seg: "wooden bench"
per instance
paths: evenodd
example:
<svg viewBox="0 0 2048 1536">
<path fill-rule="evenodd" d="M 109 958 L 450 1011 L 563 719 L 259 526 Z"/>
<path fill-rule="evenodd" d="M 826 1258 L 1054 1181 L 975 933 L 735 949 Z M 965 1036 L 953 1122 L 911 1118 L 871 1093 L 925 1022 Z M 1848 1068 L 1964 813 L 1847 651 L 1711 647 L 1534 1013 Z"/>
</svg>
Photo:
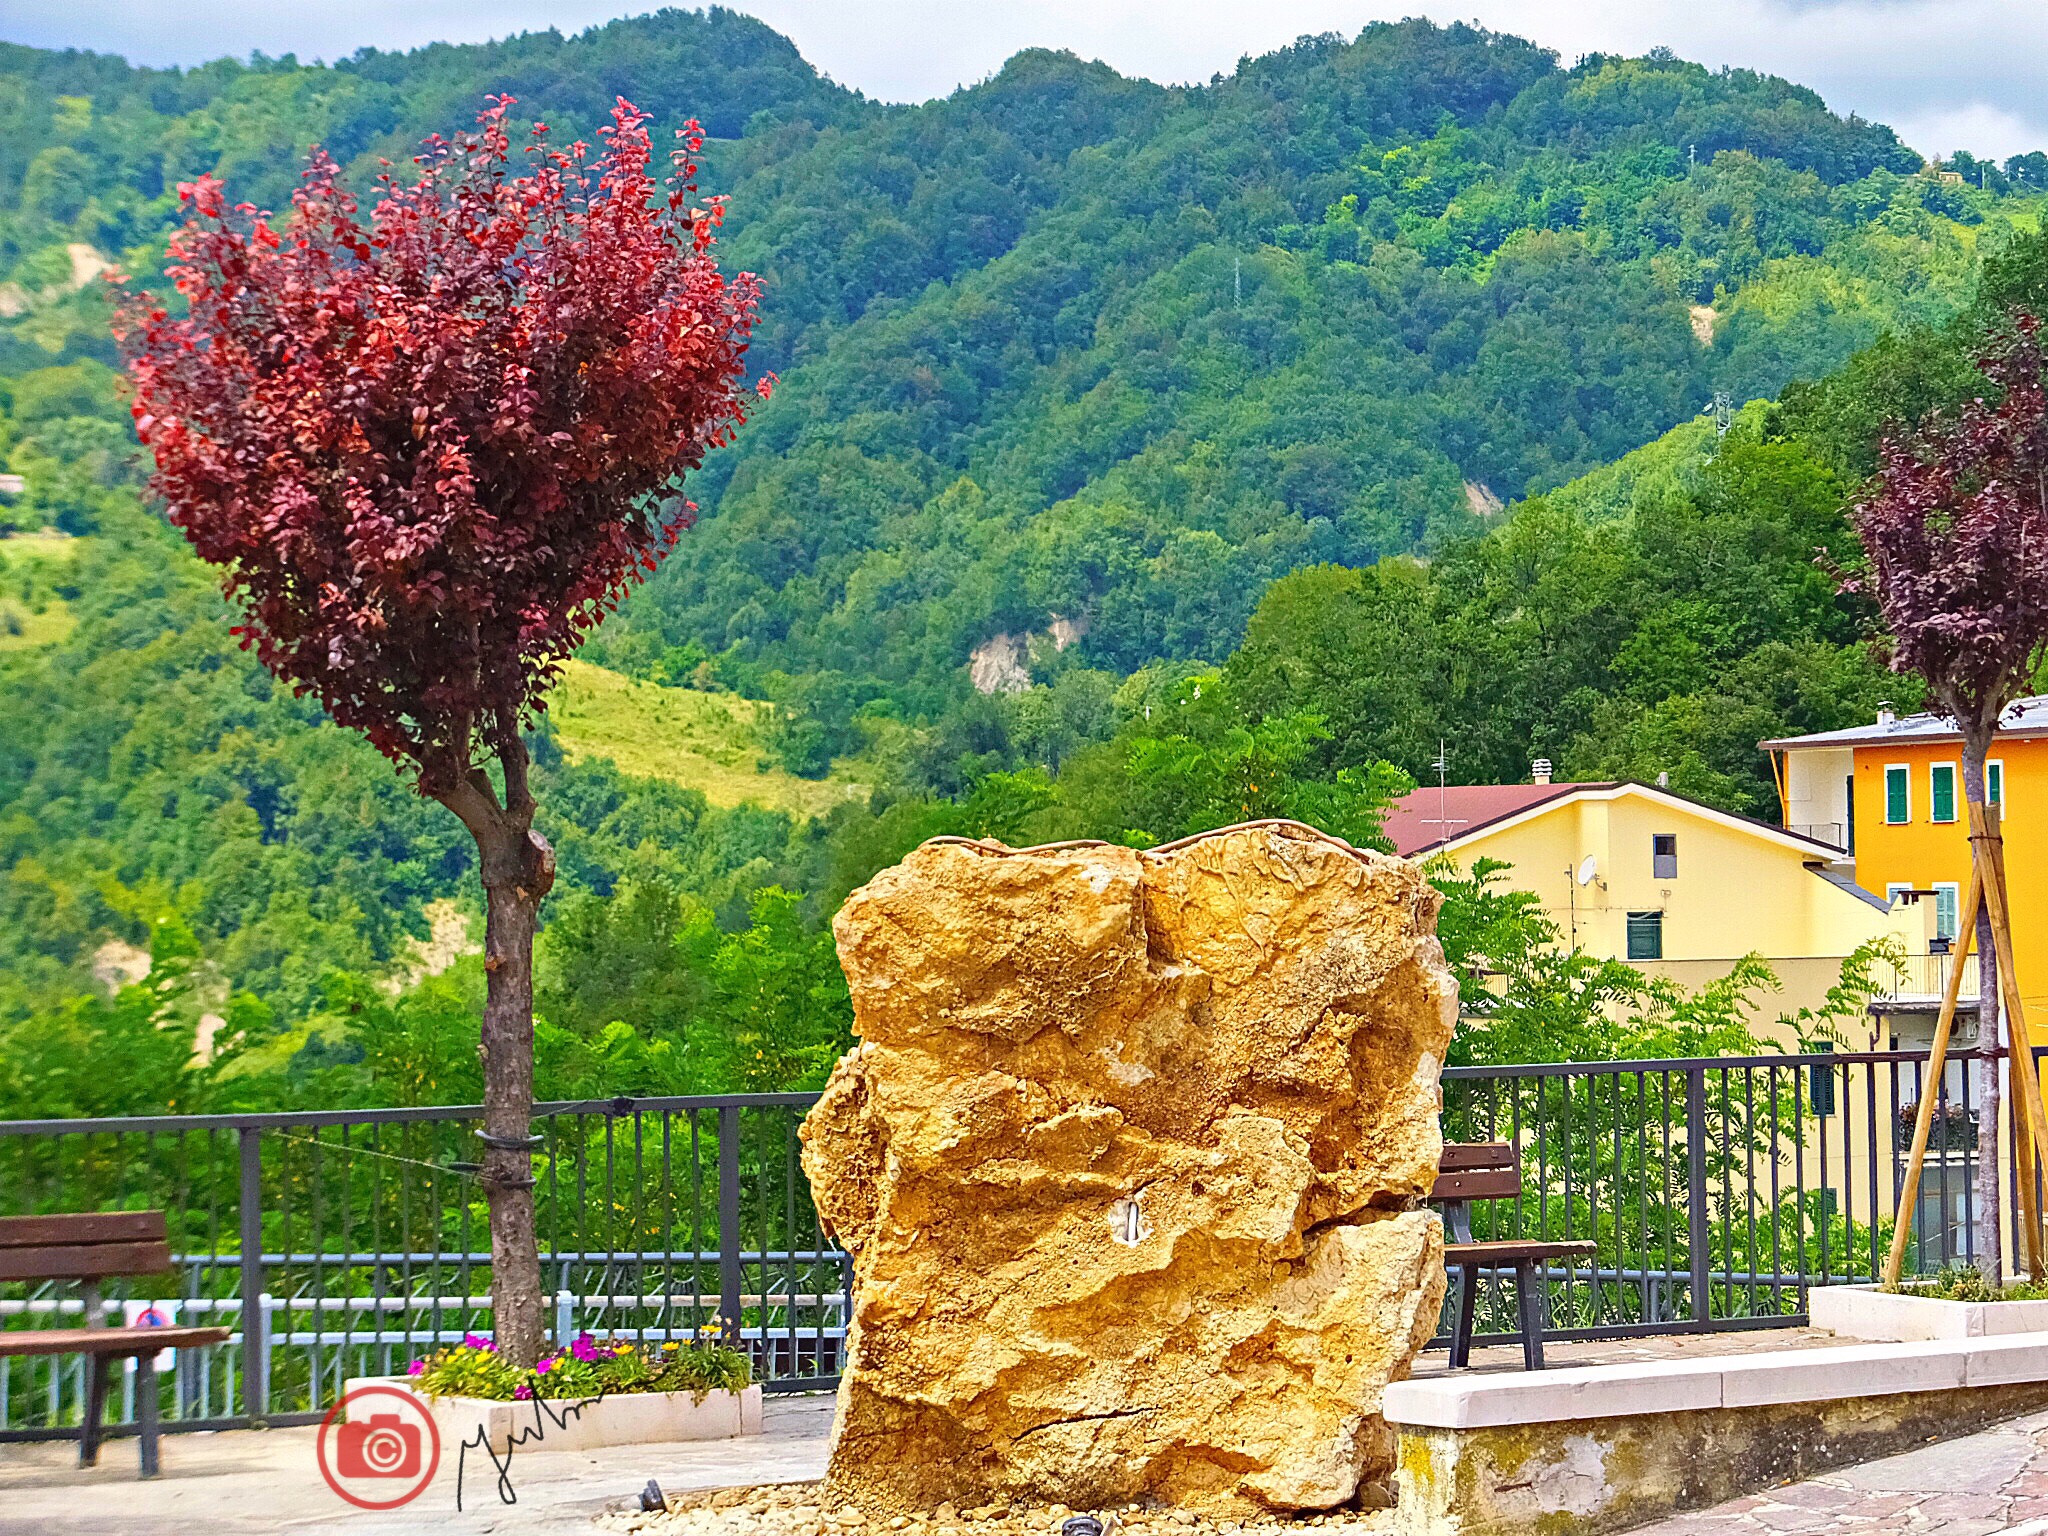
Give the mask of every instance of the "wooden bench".
<svg viewBox="0 0 2048 1536">
<path fill-rule="evenodd" d="M 80 1466 L 96 1464 L 112 1363 L 129 1357 L 137 1362 L 136 1402 L 143 1477 L 155 1477 L 159 1471 L 158 1412 L 155 1358 L 162 1349 L 217 1344 L 230 1337 L 226 1328 L 182 1327 L 105 1327 L 99 1283 L 106 1278 L 157 1275 L 172 1268 L 166 1221 L 162 1211 L 0 1217 L 0 1282 L 74 1281 L 84 1301 L 84 1328 L 25 1331 L 0 1328 L 0 1358 L 81 1354 L 92 1358 L 80 1433 Z"/>
<path fill-rule="evenodd" d="M 1474 1240 L 1468 1203 L 1476 1199 L 1516 1199 L 1523 1191 L 1519 1150 L 1510 1142 L 1446 1144 L 1430 1200 L 1442 1207 L 1447 1230 L 1446 1264 L 1459 1278 L 1459 1294 L 1450 1351 L 1450 1364 L 1454 1369 L 1468 1366 L 1475 1320 L 1478 1283 L 1482 1271 L 1514 1271 L 1520 1332 L 1527 1370 L 1543 1370 L 1544 1280 L 1537 1265 L 1557 1258 L 1590 1256 L 1597 1250 L 1593 1241 Z"/>
</svg>

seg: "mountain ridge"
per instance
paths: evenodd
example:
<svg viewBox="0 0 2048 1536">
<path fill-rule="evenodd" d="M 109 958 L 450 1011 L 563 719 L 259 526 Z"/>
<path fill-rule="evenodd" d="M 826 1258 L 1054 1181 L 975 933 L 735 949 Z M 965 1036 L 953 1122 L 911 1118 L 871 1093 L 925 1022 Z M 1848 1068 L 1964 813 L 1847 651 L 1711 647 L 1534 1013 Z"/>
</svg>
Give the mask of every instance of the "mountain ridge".
<svg viewBox="0 0 2048 1536">
<path fill-rule="evenodd" d="M 812 714 L 834 754 L 857 747 L 852 714 L 873 706 L 931 719 L 966 695 L 977 648 L 1066 619 L 1087 630 L 1034 672 L 1222 658 L 1266 585 L 1297 566 L 1429 551 L 1484 524 L 1491 506 L 1562 484 L 1649 442 L 1726 395 L 1737 403 L 1825 373 L 1886 328 L 1943 318 L 1960 304 L 1981 251 L 2036 223 L 2037 201 L 1933 177 L 1888 128 L 1832 113 L 1812 90 L 1748 70 L 1709 71 L 1666 53 L 1561 62 L 1535 42 L 1462 24 L 1373 23 L 1354 38 L 1306 37 L 1204 85 L 1157 85 L 1053 49 L 1022 50 L 990 77 L 919 105 L 879 104 L 829 81 L 765 24 L 715 7 L 394 54 L 365 50 L 325 68 L 272 59 L 149 72 L 103 57 L 0 47 L 0 278 L 35 300 L 0 326 L 0 373 L 111 358 L 96 288 L 64 291 L 59 248 L 83 240 L 145 271 L 174 209 L 174 181 L 206 169 L 255 202 L 281 203 L 305 143 L 320 137 L 362 178 L 425 132 L 455 129 L 487 92 L 510 91 L 566 137 L 587 131 L 617 91 L 672 121 L 693 110 L 709 127 L 704 185 L 732 197 L 723 254 L 768 284 L 753 361 L 783 376 L 774 402 L 690 483 L 704 516 L 682 549 L 604 638 L 604 657 L 631 672 L 678 648 L 704 651 L 729 685 Z"/>
</svg>

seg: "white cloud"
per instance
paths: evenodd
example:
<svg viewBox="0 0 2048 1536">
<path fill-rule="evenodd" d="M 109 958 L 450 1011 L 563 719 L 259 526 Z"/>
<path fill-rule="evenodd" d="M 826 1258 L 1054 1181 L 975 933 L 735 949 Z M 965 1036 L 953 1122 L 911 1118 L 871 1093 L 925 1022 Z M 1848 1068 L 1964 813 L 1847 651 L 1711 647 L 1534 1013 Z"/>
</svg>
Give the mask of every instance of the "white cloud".
<svg viewBox="0 0 2048 1536">
<path fill-rule="evenodd" d="M 792 36 L 806 56 L 837 79 L 889 100 L 923 99 L 986 76 L 1024 46 L 1062 47 L 1160 81 L 1201 79 L 1308 32 L 1354 33 L 1368 21 L 1414 14 L 1469 20 L 1534 39 L 1569 59 L 1590 51 L 1637 53 L 1661 44 L 1708 65 L 1750 67 L 1812 86 L 1837 109 L 1892 123 L 1925 154 L 1960 148 L 2001 155 L 2048 146 L 2048 111 L 2038 84 L 2048 73 L 2048 29 L 2039 0 L 1577 0 L 1268 0 L 1256 6 L 1220 0 L 727 0 Z M 331 59 L 365 44 L 403 48 L 438 39 L 465 41 L 550 25 L 572 30 L 650 5 L 626 0 L 306 0 L 289 7 L 247 0 L 7 0 L 0 36 L 47 46 L 93 47 L 150 62 L 186 62 L 253 49 Z"/>
<path fill-rule="evenodd" d="M 2039 126 L 2001 107 L 1982 101 L 1969 101 L 1946 107 L 1893 115 L 1889 123 L 1906 143 L 1932 159 L 1965 147 L 1978 156 L 2002 158 L 2048 146 L 2048 136 L 2042 133 Z"/>
</svg>

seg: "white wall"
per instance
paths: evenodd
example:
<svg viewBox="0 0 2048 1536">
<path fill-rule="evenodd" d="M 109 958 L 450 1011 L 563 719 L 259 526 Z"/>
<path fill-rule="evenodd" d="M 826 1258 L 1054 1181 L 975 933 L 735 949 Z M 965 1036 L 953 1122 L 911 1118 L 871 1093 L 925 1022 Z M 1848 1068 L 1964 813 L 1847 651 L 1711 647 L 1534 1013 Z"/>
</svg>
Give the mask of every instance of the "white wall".
<svg viewBox="0 0 2048 1536">
<path fill-rule="evenodd" d="M 1793 829 L 1839 846 L 1846 846 L 1850 818 L 1847 785 L 1855 765 L 1852 748 L 1798 749 L 1785 753 L 1786 773 L 1787 824 Z"/>
</svg>

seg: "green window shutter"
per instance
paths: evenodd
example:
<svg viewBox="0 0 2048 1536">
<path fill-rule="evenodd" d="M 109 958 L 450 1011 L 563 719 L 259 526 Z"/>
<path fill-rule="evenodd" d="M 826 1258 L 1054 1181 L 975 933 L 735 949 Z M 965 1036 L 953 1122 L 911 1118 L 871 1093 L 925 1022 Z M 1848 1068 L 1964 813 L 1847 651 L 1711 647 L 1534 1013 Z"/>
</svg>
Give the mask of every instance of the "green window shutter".
<svg viewBox="0 0 2048 1536">
<path fill-rule="evenodd" d="M 1886 788 L 1886 821 L 1890 824 L 1902 824 L 1908 820 L 1909 791 L 1909 770 L 1902 768 L 1889 768 L 1885 770 Z"/>
<path fill-rule="evenodd" d="M 1958 889 L 1952 886 L 1937 886 L 1936 891 L 1936 931 L 1938 936 L 1952 941 L 1958 936 L 1959 924 Z"/>
<path fill-rule="evenodd" d="M 1931 820 L 1938 822 L 1949 822 L 1956 819 L 1955 787 L 1956 777 L 1955 769 L 1949 765 L 1935 765 L 1930 772 Z"/>
<path fill-rule="evenodd" d="M 1994 762 L 1987 765 L 1987 800 L 1991 804 L 2003 807 L 2003 764 Z"/>
<path fill-rule="evenodd" d="M 1627 958 L 1633 960 L 1654 960 L 1662 958 L 1662 911 L 1657 911 L 1629 912 L 1626 927 Z"/>
</svg>

